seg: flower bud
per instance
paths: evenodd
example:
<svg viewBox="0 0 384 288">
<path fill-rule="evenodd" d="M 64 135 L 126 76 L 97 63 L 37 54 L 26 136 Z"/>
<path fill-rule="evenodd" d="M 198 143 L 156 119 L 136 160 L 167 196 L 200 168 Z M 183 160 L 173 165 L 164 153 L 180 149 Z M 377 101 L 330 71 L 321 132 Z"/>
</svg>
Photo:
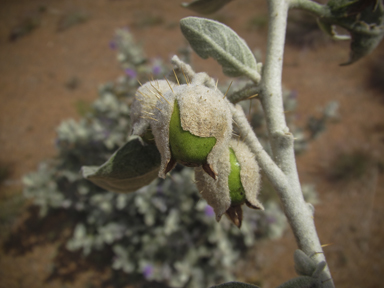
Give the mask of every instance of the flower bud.
<svg viewBox="0 0 384 288">
<path fill-rule="evenodd" d="M 194 83 L 176 86 L 164 93 L 157 102 L 154 118 L 150 122 L 157 146 L 161 154 L 162 160 L 159 176 L 163 178 L 175 165 L 178 162 L 186 166 L 193 167 L 201 166 L 212 178 L 216 178 L 217 172 L 217 163 L 220 158 L 222 153 L 228 145 L 232 131 L 232 119 L 227 100 L 223 96 L 221 92 L 215 90 L 200 84 Z"/>
<path fill-rule="evenodd" d="M 195 169 L 196 184 L 202 196 L 214 210 L 216 214 L 216 219 L 218 222 L 225 213 L 233 223 L 240 228 L 242 220 L 242 210 L 241 205 L 245 204 L 251 208 L 256 209 L 263 209 L 262 205 L 257 199 L 260 187 L 260 180 L 259 167 L 253 155 L 246 144 L 235 139 L 231 139 L 228 147 L 218 162 L 218 179 L 215 181 L 206 175 L 200 167 Z"/>
</svg>

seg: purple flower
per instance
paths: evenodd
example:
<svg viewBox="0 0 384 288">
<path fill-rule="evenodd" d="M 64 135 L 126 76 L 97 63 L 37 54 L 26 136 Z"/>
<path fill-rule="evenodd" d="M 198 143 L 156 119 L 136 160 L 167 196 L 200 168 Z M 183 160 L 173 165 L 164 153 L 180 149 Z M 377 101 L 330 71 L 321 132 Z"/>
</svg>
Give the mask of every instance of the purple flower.
<svg viewBox="0 0 384 288">
<path fill-rule="evenodd" d="M 298 91 L 296 90 L 292 90 L 289 96 L 290 99 L 297 99 L 298 93 Z"/>
<path fill-rule="evenodd" d="M 163 188 L 163 187 L 159 185 L 158 187 L 157 185 L 156 192 L 156 193 L 162 195 L 164 193 Z"/>
<path fill-rule="evenodd" d="M 128 68 L 126 69 L 125 70 L 125 74 L 131 78 L 136 78 L 137 74 L 137 72 L 133 69 Z"/>
<path fill-rule="evenodd" d="M 272 216 L 267 216 L 267 218 L 266 219 L 268 224 L 271 224 L 276 222 L 276 218 Z"/>
<path fill-rule="evenodd" d="M 204 210 L 205 215 L 209 217 L 213 217 L 215 215 L 214 211 L 212 207 L 208 205 L 207 204 Z"/>
<path fill-rule="evenodd" d="M 149 264 L 145 266 L 143 270 L 143 274 L 146 279 L 150 278 L 153 273 L 153 266 Z"/>
<path fill-rule="evenodd" d="M 156 75 L 160 73 L 161 71 L 161 67 L 157 65 L 155 66 L 153 66 L 152 71 L 154 75 Z"/>
<path fill-rule="evenodd" d="M 115 41 L 113 40 L 109 42 L 109 45 L 110 49 L 115 50 L 117 47 L 117 45 Z"/>
<path fill-rule="evenodd" d="M 105 140 L 106 139 L 110 136 L 110 131 L 106 130 L 105 129 L 102 133 L 102 134 Z"/>
</svg>

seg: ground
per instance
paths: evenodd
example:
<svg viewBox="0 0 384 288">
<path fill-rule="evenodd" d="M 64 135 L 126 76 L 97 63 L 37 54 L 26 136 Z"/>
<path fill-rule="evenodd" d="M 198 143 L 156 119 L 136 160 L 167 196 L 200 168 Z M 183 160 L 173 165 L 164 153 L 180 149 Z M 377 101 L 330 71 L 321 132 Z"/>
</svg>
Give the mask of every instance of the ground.
<svg viewBox="0 0 384 288">
<path fill-rule="evenodd" d="M 41 227 L 25 221 L 31 211 L 28 204 L 16 205 L 22 194 L 21 176 L 36 169 L 39 162 L 55 156 L 55 128 L 64 119 L 80 117 L 76 108 L 82 101 L 88 103 L 97 99 L 97 85 L 115 79 L 123 73 L 117 64 L 115 52 L 108 47 L 116 28 L 128 27 L 142 44 L 148 56 L 168 59 L 186 43 L 178 27 L 179 18 L 196 14 L 180 7 L 180 0 L 165 1 L 147 0 L 134 1 L 122 0 L 66 0 L 2 0 L 0 12 L 0 100 L 0 164 L 11 172 L 0 188 L 1 210 L 1 241 L 9 243 L 10 235 L 15 236 L 14 246 L 23 245 L 22 253 L 13 253 L 9 245 L 3 245 L 0 254 L 0 287 L 97 287 L 102 280 L 108 278 L 108 272 L 100 272 L 94 267 L 87 267 L 77 254 L 66 259 L 69 273 L 64 277 L 55 277 L 53 261 L 61 252 L 57 250 L 60 240 L 48 241 L 44 238 L 54 237 L 55 225 L 62 215 Z M 316 49 L 287 45 L 284 63 L 283 83 L 285 87 L 297 91 L 299 122 L 314 114 L 330 100 L 337 100 L 340 105 L 340 122 L 331 125 L 316 141 L 312 142 L 309 151 L 297 157 L 300 181 L 315 183 L 320 199 L 315 215 L 316 226 L 322 243 L 331 245 L 324 248 L 336 287 L 379 287 L 384 266 L 384 228 L 384 179 L 377 164 L 369 166 L 361 178 L 338 182 L 330 181 L 328 175 L 337 153 L 358 149 L 380 162 L 383 146 L 384 128 L 382 94 L 369 85 L 371 66 L 383 50 L 383 44 L 371 55 L 351 66 L 343 67 L 338 66 L 347 59 L 349 42 L 320 45 Z M 292 233 L 288 230 L 281 240 L 261 242 L 241 265 L 239 280 L 260 281 L 264 288 L 273 287 L 294 276 L 293 255 L 296 246 Z M 266 29 L 263 25 L 266 13 L 266 1 L 237 0 L 230 3 L 214 17 L 236 30 L 252 48 L 257 48 L 265 55 Z M 41 18 L 39 26 L 29 34 L 10 41 L 10 32 L 27 18 L 32 19 Z M 204 70 L 212 76 L 224 79 L 219 66 L 213 60 L 200 60 L 195 54 L 192 60 L 196 71 Z M 66 14 L 75 12 L 85 15 L 86 21 L 58 32 L 58 23 Z M 52 229 L 53 235 L 35 235 L 31 232 Z M 39 12 L 39 7 L 45 7 L 45 12 Z M 68 234 L 64 228 L 63 239 Z"/>
</svg>

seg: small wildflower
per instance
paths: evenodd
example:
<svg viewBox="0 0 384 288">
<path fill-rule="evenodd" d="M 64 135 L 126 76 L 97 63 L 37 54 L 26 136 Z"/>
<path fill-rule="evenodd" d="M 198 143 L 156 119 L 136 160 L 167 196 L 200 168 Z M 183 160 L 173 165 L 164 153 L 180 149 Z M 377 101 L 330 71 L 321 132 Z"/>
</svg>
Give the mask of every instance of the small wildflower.
<svg viewBox="0 0 384 288">
<path fill-rule="evenodd" d="M 137 73 L 134 69 L 128 68 L 126 69 L 125 70 L 125 74 L 128 76 L 133 79 L 137 77 Z"/>
<path fill-rule="evenodd" d="M 106 139 L 110 136 L 111 132 L 107 130 L 104 130 L 102 133 L 104 139 Z"/>
<path fill-rule="evenodd" d="M 296 90 L 292 90 L 289 96 L 289 98 L 293 99 L 297 99 L 298 95 L 298 91 Z"/>
<path fill-rule="evenodd" d="M 152 69 L 152 73 L 155 75 L 157 75 L 161 73 L 161 67 L 158 65 L 154 66 Z"/>
<path fill-rule="evenodd" d="M 116 50 L 117 46 L 116 42 L 113 40 L 109 42 L 109 46 L 111 50 Z"/>
<path fill-rule="evenodd" d="M 143 270 L 143 274 L 146 279 L 148 279 L 152 276 L 153 272 L 153 266 L 149 264 L 145 266 Z"/>
<path fill-rule="evenodd" d="M 268 224 L 272 224 L 276 222 L 276 218 L 272 216 L 267 216 L 267 218 L 266 219 Z"/>
<path fill-rule="evenodd" d="M 162 185 L 158 185 L 156 188 L 156 193 L 159 195 L 163 195 L 164 194 L 164 190 Z"/>
<path fill-rule="evenodd" d="M 210 205 L 206 205 L 205 209 L 204 210 L 205 215 L 209 217 L 213 217 L 215 214 L 213 209 Z"/>
</svg>

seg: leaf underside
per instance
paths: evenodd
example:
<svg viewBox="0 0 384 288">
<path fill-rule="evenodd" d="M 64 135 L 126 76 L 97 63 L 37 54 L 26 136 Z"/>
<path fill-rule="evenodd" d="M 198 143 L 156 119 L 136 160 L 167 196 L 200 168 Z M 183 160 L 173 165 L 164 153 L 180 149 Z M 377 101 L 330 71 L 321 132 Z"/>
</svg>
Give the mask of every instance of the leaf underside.
<svg viewBox="0 0 384 288">
<path fill-rule="evenodd" d="M 107 190 L 115 192 L 124 193 L 133 192 L 142 187 L 151 183 L 157 176 L 161 161 L 159 152 L 154 144 L 143 144 L 142 140 L 138 137 L 132 137 L 129 141 L 112 155 L 108 161 L 101 166 L 85 166 L 81 169 L 83 177 L 89 180 L 95 184 Z"/>
</svg>

